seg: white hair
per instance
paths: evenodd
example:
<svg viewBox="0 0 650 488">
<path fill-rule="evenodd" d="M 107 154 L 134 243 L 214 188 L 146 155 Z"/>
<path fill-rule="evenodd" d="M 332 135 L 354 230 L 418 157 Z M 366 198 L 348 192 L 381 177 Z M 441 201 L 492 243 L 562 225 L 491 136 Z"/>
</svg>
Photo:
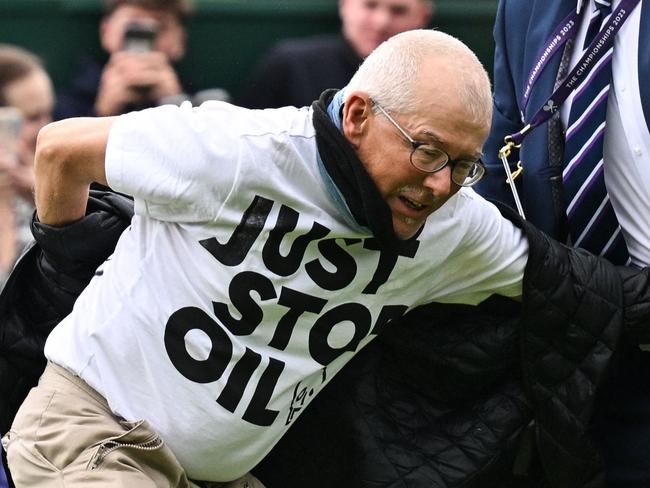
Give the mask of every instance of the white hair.
<svg viewBox="0 0 650 488">
<path fill-rule="evenodd" d="M 427 58 L 436 57 L 444 58 L 445 65 L 454 69 L 455 77 L 448 82 L 455 84 L 463 100 L 475 122 L 489 121 L 491 117 L 492 103 L 491 89 L 488 75 L 475 54 L 463 43 L 454 37 L 439 31 L 424 29 L 418 29 L 397 34 L 381 44 L 367 57 L 345 88 L 346 99 L 353 91 L 363 91 L 389 112 L 402 113 L 415 113 L 419 107 L 417 85 L 420 69 Z"/>
</svg>

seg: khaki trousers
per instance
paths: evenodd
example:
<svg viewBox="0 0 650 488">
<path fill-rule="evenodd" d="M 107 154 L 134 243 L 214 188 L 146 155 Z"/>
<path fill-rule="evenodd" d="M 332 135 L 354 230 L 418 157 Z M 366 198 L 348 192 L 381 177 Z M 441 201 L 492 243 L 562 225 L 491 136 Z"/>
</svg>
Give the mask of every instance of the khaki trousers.
<svg viewBox="0 0 650 488">
<path fill-rule="evenodd" d="M 115 416 L 110 410 L 104 398 L 78 377 L 53 363 L 49 363 L 36 388 L 32 389 L 19 411 L 8 434 L 2 439 L 11 473 L 17 487 L 64 488 L 265 488 L 256 478 L 249 474 L 238 480 L 225 483 L 203 482 L 189 480 L 173 453 L 145 421 L 128 422 Z"/>
</svg>

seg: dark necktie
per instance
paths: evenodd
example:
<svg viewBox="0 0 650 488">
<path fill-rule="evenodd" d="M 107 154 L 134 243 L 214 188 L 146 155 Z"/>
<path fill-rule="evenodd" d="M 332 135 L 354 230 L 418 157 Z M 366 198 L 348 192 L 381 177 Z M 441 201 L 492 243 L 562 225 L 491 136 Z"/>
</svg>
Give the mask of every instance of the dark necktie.
<svg viewBox="0 0 650 488">
<path fill-rule="evenodd" d="M 567 205 L 567 214 L 570 238 L 574 246 L 584 248 L 595 254 L 604 256 L 618 264 L 625 264 L 628 258 L 627 250 L 622 233 L 605 187 L 603 157 L 603 144 L 606 120 L 607 102 L 612 73 L 611 68 L 613 47 L 598 60 L 592 72 L 576 90 L 571 107 L 565 138 L 563 180 Z M 611 12 L 611 3 L 604 0 L 595 0 L 597 8 L 592 14 L 584 46 L 586 48 L 592 41 Z"/>
</svg>

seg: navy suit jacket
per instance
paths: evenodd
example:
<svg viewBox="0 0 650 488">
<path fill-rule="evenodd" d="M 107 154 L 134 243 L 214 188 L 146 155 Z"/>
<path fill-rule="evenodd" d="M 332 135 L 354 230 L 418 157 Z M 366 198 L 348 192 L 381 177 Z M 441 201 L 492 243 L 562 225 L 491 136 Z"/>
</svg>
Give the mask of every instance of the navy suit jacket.
<svg viewBox="0 0 650 488">
<path fill-rule="evenodd" d="M 502 201 L 514 207 L 514 202 L 510 188 L 505 182 L 505 171 L 497 155 L 506 135 L 519 131 L 523 126 L 521 118 L 522 97 L 531 68 L 538 59 L 540 52 L 552 32 L 577 4 L 576 0 L 500 0 L 494 32 L 496 45 L 494 68 L 494 109 L 492 127 L 484 151 L 488 174 L 476 189 L 484 196 Z M 561 166 L 549 166 L 549 139 L 548 122 L 541 125 L 528 135 L 519 151 L 519 158 L 516 153 L 509 158 L 513 172 L 518 158 L 523 161 L 524 170 L 517 180 L 519 192 L 527 219 L 550 235 L 562 241 L 566 241 L 565 228 L 566 218 L 562 183 Z M 647 127 L 650 127 L 650 0 L 644 0 L 637 8 L 642 8 L 639 38 L 639 77 L 643 112 Z M 552 93 L 562 55 L 560 50 L 548 64 L 532 90 L 524 117 L 528 121 L 547 100 Z"/>
</svg>

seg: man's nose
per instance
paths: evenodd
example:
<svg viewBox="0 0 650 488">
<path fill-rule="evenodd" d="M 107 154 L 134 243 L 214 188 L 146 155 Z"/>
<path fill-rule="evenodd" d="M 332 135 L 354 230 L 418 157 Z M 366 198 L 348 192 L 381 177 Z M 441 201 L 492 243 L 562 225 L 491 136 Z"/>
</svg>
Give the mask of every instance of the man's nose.
<svg viewBox="0 0 650 488">
<path fill-rule="evenodd" d="M 449 195 L 454 187 L 451 178 L 451 167 L 447 166 L 438 172 L 426 174 L 423 180 L 423 186 L 431 191 L 437 197 Z"/>
</svg>

